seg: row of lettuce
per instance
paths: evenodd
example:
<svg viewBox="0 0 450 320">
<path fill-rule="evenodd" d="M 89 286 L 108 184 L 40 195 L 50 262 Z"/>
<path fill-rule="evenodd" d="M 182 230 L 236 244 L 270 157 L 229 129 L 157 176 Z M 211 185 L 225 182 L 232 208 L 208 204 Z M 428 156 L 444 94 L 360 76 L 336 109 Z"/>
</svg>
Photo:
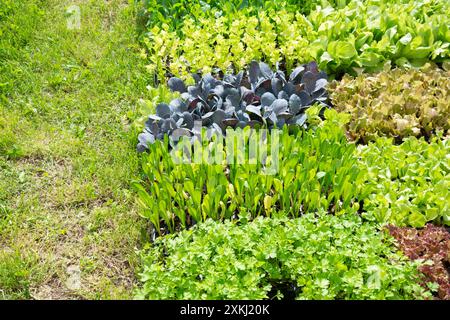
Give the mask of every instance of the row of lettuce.
<svg viewBox="0 0 450 320">
<path fill-rule="evenodd" d="M 160 84 L 172 77 L 168 86 L 179 93 L 168 93 L 164 85 L 153 91 L 161 94 L 148 104 L 157 107 L 140 136 L 142 151 L 142 177 L 134 185 L 144 217 L 153 224 L 153 243 L 141 253 L 143 268 L 138 298 L 155 299 L 427 299 L 435 297 L 450 299 L 448 268 L 450 261 L 450 238 L 445 226 L 450 226 L 450 144 L 450 70 L 450 4 L 445 1 L 368 0 L 364 1 L 305 1 L 302 8 L 294 1 L 158 1 L 146 0 L 147 31 L 142 38 L 149 71 Z M 246 70 L 250 76 L 254 59 L 266 61 L 263 74 L 273 67 L 288 74 L 295 74 L 299 64 L 313 61 L 332 78 L 344 78 L 326 85 L 321 106 L 306 104 L 301 110 L 302 125 L 285 126 L 275 135 L 266 135 L 265 145 L 278 145 L 275 151 L 268 147 L 261 152 L 269 154 L 264 163 L 249 163 L 250 152 L 248 146 L 256 134 L 253 129 L 255 106 L 269 111 L 280 106 L 262 103 L 262 94 L 271 94 L 279 100 L 286 100 L 286 107 L 277 115 L 293 114 L 290 95 L 276 97 L 273 81 L 256 77 L 259 82 L 268 84 L 260 95 L 249 81 L 249 90 L 234 82 L 239 71 Z M 186 127 L 187 120 L 197 118 L 210 129 L 227 103 L 247 118 L 236 115 L 236 123 L 244 121 L 246 125 L 235 130 L 244 141 L 240 148 L 231 148 L 215 136 L 192 144 L 193 127 Z M 177 144 L 169 144 L 173 123 L 190 134 L 177 136 Z M 217 94 L 217 87 L 238 91 L 236 104 L 229 94 Z M 222 117 L 217 122 L 219 132 L 231 123 Z M 294 95 L 305 89 L 308 81 L 300 80 Z M 175 160 L 183 153 L 191 156 L 184 165 Z M 199 149 L 205 151 L 197 161 L 191 161 Z M 231 151 L 235 159 L 230 162 L 227 156 Z"/>
<path fill-rule="evenodd" d="M 262 60 L 274 66 L 278 62 L 282 61 L 289 72 L 295 65 L 315 60 L 326 73 L 340 77 L 344 73 L 356 73 L 362 71 L 379 71 L 386 65 L 407 66 L 419 66 L 430 60 L 440 63 L 448 61 L 450 54 L 450 26 L 448 20 L 450 9 L 448 1 L 431 0 L 426 1 L 353 1 L 342 7 L 317 7 L 306 15 L 283 9 L 269 9 L 256 12 L 251 8 L 239 10 L 228 15 L 209 14 L 196 19 L 187 14 L 179 31 L 172 30 L 168 24 L 156 24 L 144 35 L 144 40 L 150 72 L 154 73 L 162 81 L 167 74 L 183 75 L 200 70 L 204 73 L 210 72 L 215 67 L 225 70 L 231 67 L 240 70 L 252 60 Z"/>
<path fill-rule="evenodd" d="M 144 28 L 149 28 L 166 24 L 171 31 L 179 31 L 184 24 L 185 15 L 197 21 L 201 18 L 209 18 L 221 16 L 230 16 L 234 14 L 238 11 L 245 10 L 252 14 L 256 14 L 258 11 L 270 9 L 276 10 L 283 9 L 293 12 L 298 12 L 307 14 L 318 5 L 323 6 L 343 7 L 349 3 L 349 0 L 303 0 L 300 6 L 298 0 L 205 0 L 201 1 L 183 0 L 143 0 L 142 10 L 140 12 L 140 22 Z M 390 0 L 383 0 L 385 2 Z"/>
</svg>

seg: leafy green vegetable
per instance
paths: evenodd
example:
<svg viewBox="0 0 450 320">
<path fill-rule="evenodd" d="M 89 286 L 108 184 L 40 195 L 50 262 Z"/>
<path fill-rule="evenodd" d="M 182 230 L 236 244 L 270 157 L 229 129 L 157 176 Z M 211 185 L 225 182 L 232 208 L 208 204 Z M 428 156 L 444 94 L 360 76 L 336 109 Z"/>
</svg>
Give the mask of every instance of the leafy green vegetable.
<svg viewBox="0 0 450 320">
<path fill-rule="evenodd" d="M 409 70 L 399 69 L 391 70 L 372 75 L 361 75 L 355 78 L 345 76 L 341 82 L 333 82 L 330 86 L 332 104 L 338 111 L 347 112 L 352 116 L 347 130 L 353 139 L 367 143 L 379 136 L 386 136 L 395 138 L 398 143 L 405 137 L 410 136 L 424 137 L 428 139 L 439 131 L 443 131 L 450 136 L 450 71 L 447 71 L 428 65 L 419 70 L 413 69 Z"/>
<path fill-rule="evenodd" d="M 372 223 L 363 223 L 358 215 L 347 214 L 339 217 L 320 212 L 307 214 L 298 219 L 276 218 L 258 218 L 249 223 L 237 224 L 232 222 L 218 223 L 211 220 L 178 234 L 159 238 L 141 253 L 143 269 L 139 277 L 143 284 L 137 293 L 137 298 L 144 299 L 254 299 L 279 298 L 314 299 L 413 299 L 430 298 L 431 294 L 420 287 L 417 268 L 418 263 L 409 261 L 394 249 L 393 240 L 387 233 L 380 233 Z"/>
<path fill-rule="evenodd" d="M 411 137 L 406 139 L 401 145 L 394 145 L 390 139 L 381 138 L 366 146 L 362 146 L 357 149 L 357 155 L 360 159 L 359 164 L 361 170 L 367 169 L 367 174 L 364 191 L 367 196 L 364 200 L 364 211 L 363 215 L 366 219 L 373 220 L 383 223 L 391 223 L 398 226 L 404 226 L 423 227 L 428 221 L 443 224 L 450 225 L 450 207 L 449 203 L 450 195 L 450 146 L 448 138 L 442 141 L 436 137 L 430 143 Z"/>
<path fill-rule="evenodd" d="M 165 24 L 169 25 L 171 30 L 179 30 L 183 25 L 183 21 L 186 16 L 192 17 L 196 20 L 203 18 L 213 18 L 221 16 L 228 17 L 241 10 L 248 9 L 250 14 L 254 14 L 261 10 L 275 9 L 274 10 L 284 9 L 290 12 L 298 12 L 307 14 L 318 5 L 325 7 L 330 6 L 340 7 L 345 5 L 351 1 L 349 0 L 302 0 L 300 4 L 297 0 L 142 0 L 143 4 L 141 23 L 148 27 L 159 26 Z"/>
<path fill-rule="evenodd" d="M 431 0 L 426 2 L 417 1 L 353 1 L 342 8 L 324 7 L 317 7 L 306 16 L 283 9 L 269 9 L 256 12 L 250 8 L 244 9 L 222 16 L 202 16 L 197 19 L 186 17 L 178 32 L 172 31 L 169 25 L 163 24 L 152 27 L 143 41 L 146 48 L 150 71 L 163 80 L 167 72 L 177 76 L 185 77 L 191 72 L 209 73 L 215 67 L 225 70 L 233 66 L 238 71 L 252 60 L 262 60 L 272 66 L 279 62 L 284 62 L 289 73 L 295 65 L 317 60 L 320 68 L 329 74 L 339 76 L 344 73 L 356 73 L 362 71 L 380 71 L 386 65 L 413 66 L 423 65 L 427 61 L 444 62 L 450 60 L 450 31 L 448 21 L 450 14 L 450 6 L 448 1 Z"/>
</svg>

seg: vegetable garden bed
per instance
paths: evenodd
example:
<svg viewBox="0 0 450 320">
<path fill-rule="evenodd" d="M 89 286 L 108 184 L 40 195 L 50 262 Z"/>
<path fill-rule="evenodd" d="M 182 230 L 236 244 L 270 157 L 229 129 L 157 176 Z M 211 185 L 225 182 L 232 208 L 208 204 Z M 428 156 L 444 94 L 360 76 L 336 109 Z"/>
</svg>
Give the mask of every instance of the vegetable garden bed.
<svg viewBox="0 0 450 320">
<path fill-rule="evenodd" d="M 448 228 L 450 221 L 450 3 L 443 1 L 391 1 L 383 0 L 351 1 L 305 1 L 305 7 L 293 1 L 211 1 L 144 1 L 142 45 L 157 97 L 143 103 L 152 109 L 137 124 L 143 130 L 138 139 L 142 167 L 141 178 L 133 183 L 143 217 L 149 219 L 152 229 L 152 242 L 141 252 L 142 270 L 138 297 L 156 299 L 262 299 L 285 298 L 310 299 L 450 299 L 448 281 L 450 246 Z M 264 131 L 264 161 L 251 162 L 253 138 L 258 140 Z M 193 160 L 199 149 L 218 157 L 212 162 Z M 228 138 L 232 133 L 242 139 L 241 145 Z M 190 156 L 177 163 L 176 157 L 186 153 Z"/>
</svg>

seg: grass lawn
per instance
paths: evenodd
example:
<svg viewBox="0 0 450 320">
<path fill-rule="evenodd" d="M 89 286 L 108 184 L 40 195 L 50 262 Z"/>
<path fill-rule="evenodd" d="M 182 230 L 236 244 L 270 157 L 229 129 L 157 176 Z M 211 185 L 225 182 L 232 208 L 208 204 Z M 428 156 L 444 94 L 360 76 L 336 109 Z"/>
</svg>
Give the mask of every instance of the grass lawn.
<svg viewBox="0 0 450 320">
<path fill-rule="evenodd" d="M 135 37 L 135 14 L 132 0 L 34 0 L 18 1 L 0 0 L 10 12 L 0 18 L 0 299 L 100 299 L 132 297 L 137 263 L 136 252 L 146 224 L 137 216 L 137 209 L 129 187 L 130 180 L 138 173 L 138 160 L 135 150 L 134 132 L 127 116 L 136 110 L 137 100 L 145 95 L 148 81 Z M 81 30 L 68 30 L 66 10 L 71 5 L 77 5 L 81 11 Z"/>
</svg>

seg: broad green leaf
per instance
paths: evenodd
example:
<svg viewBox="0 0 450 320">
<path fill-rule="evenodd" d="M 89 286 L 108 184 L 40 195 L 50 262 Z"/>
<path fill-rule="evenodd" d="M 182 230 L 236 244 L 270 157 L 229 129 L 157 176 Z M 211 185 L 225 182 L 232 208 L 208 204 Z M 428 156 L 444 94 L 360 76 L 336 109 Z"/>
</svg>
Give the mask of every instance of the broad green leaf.
<svg viewBox="0 0 450 320">
<path fill-rule="evenodd" d="M 350 59 L 358 54 L 353 44 L 348 42 L 342 41 L 336 41 L 330 43 L 328 50 L 331 54 L 341 59 Z"/>
<path fill-rule="evenodd" d="M 408 222 L 411 226 L 419 228 L 423 227 L 426 223 L 426 219 L 425 216 L 417 212 L 413 212 L 408 218 Z"/>
</svg>

